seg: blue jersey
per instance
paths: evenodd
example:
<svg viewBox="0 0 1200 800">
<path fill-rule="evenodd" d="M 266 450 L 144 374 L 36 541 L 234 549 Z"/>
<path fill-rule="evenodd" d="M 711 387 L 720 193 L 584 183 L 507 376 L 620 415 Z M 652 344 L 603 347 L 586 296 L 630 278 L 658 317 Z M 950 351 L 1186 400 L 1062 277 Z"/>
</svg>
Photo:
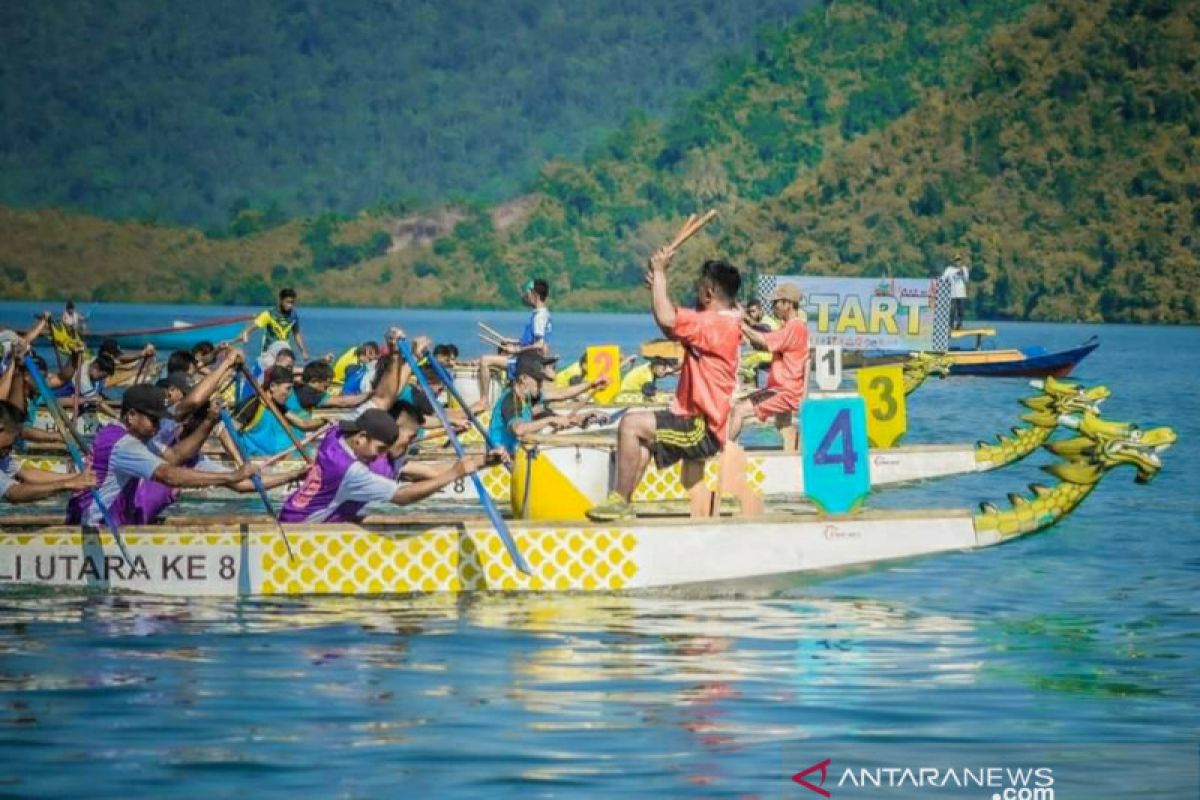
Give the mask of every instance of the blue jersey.
<svg viewBox="0 0 1200 800">
<path fill-rule="evenodd" d="M 519 346 L 524 348 L 543 340 L 548 344 L 552 331 L 552 324 L 550 312 L 547 308 L 535 308 L 531 313 L 529 320 L 523 331 L 519 341 Z"/>
</svg>

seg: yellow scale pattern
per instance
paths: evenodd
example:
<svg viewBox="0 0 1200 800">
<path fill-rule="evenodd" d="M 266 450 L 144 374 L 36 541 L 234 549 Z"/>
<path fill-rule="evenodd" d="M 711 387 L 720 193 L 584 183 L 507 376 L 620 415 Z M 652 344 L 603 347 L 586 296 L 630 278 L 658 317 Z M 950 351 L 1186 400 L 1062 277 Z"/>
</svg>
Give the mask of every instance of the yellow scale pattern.
<svg viewBox="0 0 1200 800">
<path fill-rule="evenodd" d="M 661 471 L 652 460 L 641 482 L 635 490 L 631 499 L 635 502 L 651 502 L 688 499 L 681 482 L 681 464 L 677 463 Z M 751 457 L 747 459 L 749 473 L 746 480 L 754 493 L 761 494 L 765 476 L 763 459 Z M 706 485 L 711 489 L 716 488 L 718 467 L 718 460 L 714 458 L 706 461 L 704 478 Z"/>
<path fill-rule="evenodd" d="M 409 535 L 375 534 L 352 530 L 296 536 L 292 540 L 297 562 L 289 562 L 282 541 L 275 541 L 262 553 L 262 594 L 449 592 L 487 590 L 614 590 L 624 588 L 639 570 L 631 555 L 638 541 L 631 532 L 605 529 L 567 530 L 526 530 L 513 533 L 534 574 L 525 575 L 516 570 L 498 535 L 490 530 L 460 531 L 454 528 L 442 528 Z"/>
</svg>

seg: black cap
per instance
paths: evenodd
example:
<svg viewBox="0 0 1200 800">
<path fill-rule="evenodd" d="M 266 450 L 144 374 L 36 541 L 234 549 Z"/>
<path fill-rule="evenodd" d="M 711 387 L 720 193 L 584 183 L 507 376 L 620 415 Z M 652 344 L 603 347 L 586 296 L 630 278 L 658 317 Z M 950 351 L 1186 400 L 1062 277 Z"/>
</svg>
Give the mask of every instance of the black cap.
<svg viewBox="0 0 1200 800">
<path fill-rule="evenodd" d="M 339 422 L 339 426 L 342 432 L 348 434 L 365 433 L 370 438 L 390 446 L 395 443 L 399 436 L 399 431 L 396 421 L 386 412 L 380 409 L 372 408 L 363 412 L 356 418 Z"/>
<path fill-rule="evenodd" d="M 167 400 L 165 389 L 144 384 L 139 384 L 130 387 L 126 390 L 122 399 L 121 408 L 122 414 L 131 410 L 139 412 L 156 419 L 160 419 L 168 415 Z"/>
<path fill-rule="evenodd" d="M 187 373 L 182 371 L 176 371 L 169 374 L 163 379 L 162 384 L 163 388 L 177 388 L 182 394 L 186 394 L 192 389 L 192 383 Z"/>
<path fill-rule="evenodd" d="M 516 376 L 526 375 L 538 381 L 552 380 L 552 376 L 548 375 L 545 368 L 548 362 L 539 354 L 527 351 L 518 356 L 515 367 Z"/>
<path fill-rule="evenodd" d="M 262 384 L 267 387 L 277 384 L 290 383 L 294 383 L 294 372 L 291 368 L 279 366 L 272 366 L 265 374 Z"/>
</svg>

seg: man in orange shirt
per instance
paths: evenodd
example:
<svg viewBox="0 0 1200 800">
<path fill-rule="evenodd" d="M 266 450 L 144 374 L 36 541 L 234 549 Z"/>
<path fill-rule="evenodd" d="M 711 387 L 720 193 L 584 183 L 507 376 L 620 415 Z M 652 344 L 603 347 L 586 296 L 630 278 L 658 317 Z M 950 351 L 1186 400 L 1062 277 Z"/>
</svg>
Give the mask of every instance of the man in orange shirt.
<svg viewBox="0 0 1200 800">
<path fill-rule="evenodd" d="M 741 333 L 741 315 L 735 303 L 742 282 L 737 268 L 723 261 L 705 261 L 696 285 L 697 310 L 678 308 L 669 297 L 665 272 L 673 254 L 669 248 L 662 248 L 651 257 L 645 280 L 652 293 L 652 314 L 665 336 L 684 344 L 684 360 L 675 397 L 667 411 L 638 410 L 625 414 L 618 428 L 616 487 L 603 504 L 588 511 L 592 520 L 609 521 L 631 518 L 635 515 L 629 501 L 652 456 L 660 469 L 683 459 L 704 459 L 719 453 L 726 439 L 733 394 L 736 387 Z"/>
<path fill-rule="evenodd" d="M 772 314 L 782 324 L 777 330 L 763 333 L 743 322 L 742 334 L 750 345 L 757 350 L 768 352 L 772 355 L 766 388 L 740 401 L 734 409 L 730 426 L 730 439 L 737 439 L 745 420 L 754 415 L 762 422 L 774 416 L 776 426 L 783 438 L 784 450 L 798 451 L 799 440 L 796 419 L 799 406 L 805 396 L 809 354 L 807 325 L 800 312 L 802 300 L 798 286 L 784 284 L 777 288 L 772 299 Z"/>
</svg>

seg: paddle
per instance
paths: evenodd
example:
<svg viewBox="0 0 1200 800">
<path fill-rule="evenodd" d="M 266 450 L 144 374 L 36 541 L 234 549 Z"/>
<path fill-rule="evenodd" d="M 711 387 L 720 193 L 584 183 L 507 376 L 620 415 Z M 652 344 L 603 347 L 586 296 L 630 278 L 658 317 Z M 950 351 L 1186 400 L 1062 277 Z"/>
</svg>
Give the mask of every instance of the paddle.
<svg viewBox="0 0 1200 800">
<path fill-rule="evenodd" d="M 73 379 L 73 398 L 74 404 L 71 418 L 72 428 L 80 415 L 81 395 L 81 386 L 83 377 L 84 363 L 84 352 L 80 350 L 76 352 L 75 363 L 75 367 Z"/>
<path fill-rule="evenodd" d="M 461 396 L 457 389 L 453 378 L 441 363 L 436 358 L 431 356 L 428 363 L 452 397 L 460 406 L 466 415 L 469 421 L 482 436 L 487 450 L 491 451 L 497 448 L 489 433 Z M 506 457 L 504 463 L 510 474 L 513 467 L 511 459 Z"/>
<path fill-rule="evenodd" d="M 503 519 L 483 484 L 477 472 L 471 472 L 471 478 L 482 505 L 494 528 L 504 544 L 517 569 L 527 574 L 531 573 L 530 569 L 512 537 Z M 418 364 L 406 339 L 400 339 L 398 343 L 399 350 L 430 402 L 459 458 L 464 458 L 465 452 L 444 410 L 437 400 L 423 372 Z"/>
<path fill-rule="evenodd" d="M 294 562 L 295 558 L 287 534 L 278 518 L 270 500 L 266 489 L 259 474 L 250 475 L 251 480 L 261 499 L 266 511 L 275 523 L 279 534 L 283 541 L 288 554 L 289 560 Z M 221 420 L 230 436 L 237 454 L 243 464 L 249 463 L 240 434 L 236 424 L 226 408 L 222 405 L 219 410 Z"/>
<path fill-rule="evenodd" d="M 276 419 L 290 438 L 295 449 L 309 466 L 313 463 L 311 458 L 304 450 L 300 440 L 280 411 L 244 363 L 239 363 L 238 368 L 248 383 L 261 403 Z"/>
<path fill-rule="evenodd" d="M 84 458 L 74 432 L 68 423 L 62 410 L 31 355 L 27 354 L 24 358 L 24 363 L 34 380 L 36 387 L 44 400 L 44 404 L 61 431 L 72 461 L 79 472 L 83 472 L 85 468 Z M 122 556 L 128 564 L 133 565 L 133 561 L 129 554 L 120 531 L 109 510 L 103 501 L 97 488 L 93 487 L 89 492 L 105 523 L 111 532 Z"/>
</svg>

